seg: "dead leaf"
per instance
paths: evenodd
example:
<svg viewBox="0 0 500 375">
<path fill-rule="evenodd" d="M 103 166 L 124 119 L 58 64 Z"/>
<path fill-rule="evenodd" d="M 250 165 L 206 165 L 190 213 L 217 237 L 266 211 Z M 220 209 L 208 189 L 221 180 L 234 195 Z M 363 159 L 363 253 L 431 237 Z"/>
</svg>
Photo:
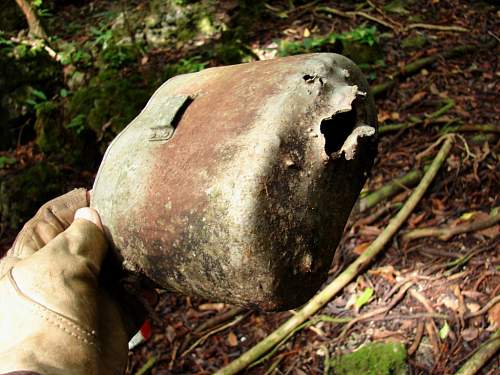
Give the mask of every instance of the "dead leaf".
<svg viewBox="0 0 500 375">
<path fill-rule="evenodd" d="M 410 99 L 407 104 L 407 106 L 410 106 L 415 104 L 419 102 L 428 95 L 426 91 L 422 91 L 413 95 Z"/>
<path fill-rule="evenodd" d="M 493 325 L 496 329 L 500 329 L 500 303 L 497 303 L 489 310 L 488 315 L 488 319 L 491 325 Z"/>
<path fill-rule="evenodd" d="M 469 342 L 475 340 L 479 335 L 479 330 L 478 328 L 470 327 L 472 328 L 467 328 L 462 331 L 461 334 L 461 335 L 464 340 L 464 341 Z"/>
<path fill-rule="evenodd" d="M 444 211 L 445 209 L 445 204 L 440 199 L 436 198 L 431 198 L 431 200 L 433 208 L 439 211 Z"/>
<path fill-rule="evenodd" d="M 391 120 L 396 121 L 400 119 L 400 116 L 398 112 L 392 112 L 390 115 Z"/>
<path fill-rule="evenodd" d="M 370 244 L 370 242 L 365 242 L 356 246 L 352 251 L 354 253 L 358 255 L 360 255 L 367 249 Z"/>
<path fill-rule="evenodd" d="M 467 309 L 472 313 L 474 313 L 480 310 L 480 305 L 472 302 L 473 303 L 466 303 Z"/>
<path fill-rule="evenodd" d="M 438 304 L 439 303 L 454 311 L 458 311 L 459 307 L 459 305 L 458 301 L 455 297 L 449 296 L 448 295 L 441 298 L 438 300 Z"/>
<path fill-rule="evenodd" d="M 392 284 L 396 283 L 395 275 L 397 277 L 400 273 L 394 269 L 395 268 L 391 265 L 387 265 L 389 266 L 385 266 L 369 270 L 368 273 L 371 275 L 380 276 Z"/>
<path fill-rule="evenodd" d="M 412 228 L 416 227 L 418 224 L 422 222 L 426 215 L 426 212 L 422 212 L 421 214 L 415 215 L 417 214 L 412 214 L 410 218 L 408 219 L 409 227 Z"/>
<path fill-rule="evenodd" d="M 227 342 L 229 346 L 234 347 L 238 346 L 238 339 L 236 335 L 231 331 L 230 331 L 227 337 Z"/>
<path fill-rule="evenodd" d="M 376 226 L 364 226 L 360 231 L 360 233 L 362 236 L 373 237 L 377 236 L 381 233 L 381 229 Z"/>
<path fill-rule="evenodd" d="M 377 116 L 378 122 L 381 123 L 382 123 L 391 118 L 391 116 L 390 112 L 386 111 L 380 111 Z"/>
</svg>

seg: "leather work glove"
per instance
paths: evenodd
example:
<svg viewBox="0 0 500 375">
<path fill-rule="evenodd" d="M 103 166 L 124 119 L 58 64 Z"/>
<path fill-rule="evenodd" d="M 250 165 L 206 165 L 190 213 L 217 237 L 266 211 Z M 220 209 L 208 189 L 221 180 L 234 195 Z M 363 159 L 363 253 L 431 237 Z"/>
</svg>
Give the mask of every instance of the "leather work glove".
<svg viewBox="0 0 500 375">
<path fill-rule="evenodd" d="M 127 344 L 128 338 L 137 328 L 138 320 L 132 325 L 130 316 L 124 314 L 116 297 L 102 287 L 101 266 L 107 250 L 107 244 L 97 212 L 88 207 L 88 195 L 86 189 L 76 189 L 45 204 L 24 227 L 5 257 L 0 260 L 0 374 L 12 371 L 33 371 L 43 375 L 122 374 L 126 366 L 128 351 Z"/>
</svg>

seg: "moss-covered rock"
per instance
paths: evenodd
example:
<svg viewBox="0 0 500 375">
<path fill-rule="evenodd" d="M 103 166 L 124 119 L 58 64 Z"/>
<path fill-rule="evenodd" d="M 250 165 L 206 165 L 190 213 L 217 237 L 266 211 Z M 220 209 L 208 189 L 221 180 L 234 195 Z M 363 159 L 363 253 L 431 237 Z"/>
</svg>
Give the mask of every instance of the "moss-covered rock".
<svg viewBox="0 0 500 375">
<path fill-rule="evenodd" d="M 339 356 L 331 359 L 329 363 L 330 367 L 329 375 L 403 375 L 407 374 L 406 357 L 406 349 L 402 343 L 371 343 L 364 346 L 357 351 Z"/>
<path fill-rule="evenodd" d="M 0 222 L 9 229 L 19 230 L 23 223 L 31 217 L 41 205 L 52 198 L 61 194 L 63 190 L 62 176 L 58 168 L 47 162 L 39 162 L 20 170 L 14 170 L 10 171 L 0 170 Z"/>
</svg>

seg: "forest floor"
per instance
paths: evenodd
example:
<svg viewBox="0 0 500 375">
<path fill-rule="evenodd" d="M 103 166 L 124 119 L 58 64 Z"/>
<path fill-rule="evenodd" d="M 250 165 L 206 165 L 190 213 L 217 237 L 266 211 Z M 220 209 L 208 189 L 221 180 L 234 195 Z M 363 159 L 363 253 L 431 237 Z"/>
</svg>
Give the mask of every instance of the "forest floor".
<svg viewBox="0 0 500 375">
<path fill-rule="evenodd" d="M 408 240 L 407 234 L 416 228 L 455 228 L 498 216 L 500 187 L 499 158 L 499 63 L 500 11 L 489 3 L 451 0 L 385 2 L 375 0 L 362 3 L 362 10 L 377 21 L 361 16 L 346 16 L 345 12 L 357 10 L 340 2 L 308 2 L 292 7 L 285 1 L 267 2 L 267 15 L 252 25 L 245 42 L 254 57 L 274 58 L 286 47 L 302 52 L 330 50 L 318 36 L 377 26 L 380 60 L 370 65 L 367 74 L 374 86 L 404 71 L 405 66 L 423 57 L 445 52 L 458 46 L 473 45 L 475 50 L 456 56 L 442 57 L 411 74 L 397 78 L 394 86 L 376 96 L 379 124 L 384 130 L 380 135 L 377 159 L 364 191 L 372 192 L 414 170 L 420 170 L 438 151 L 429 147 L 448 130 L 459 134 L 447 159 L 430 188 L 389 246 L 351 283 L 317 313 L 322 315 L 357 318 L 355 324 L 320 322 L 298 332 L 281 345 L 274 355 L 245 372 L 251 374 L 323 374 L 329 359 L 353 351 L 370 342 L 399 342 L 406 347 L 409 374 L 453 374 L 500 326 L 500 224 L 444 238 L 436 235 Z M 152 338 L 130 352 L 127 374 L 209 374 L 222 367 L 249 349 L 293 315 L 292 311 L 276 313 L 236 310 L 232 306 L 163 292 L 156 310 L 161 322 L 152 321 Z M 359 206 L 353 211 L 330 270 L 330 281 L 354 260 L 382 231 L 411 192 L 411 186 L 401 186 L 398 193 L 361 212 Z M 165 57 L 165 49 L 155 49 L 143 59 L 145 65 L 189 57 L 197 47 L 186 45 Z M 494 375 L 500 372 L 500 359 L 496 355 L 477 373 Z M 219 12 L 229 19 L 237 7 L 236 2 L 228 1 L 219 3 Z M 422 26 L 409 27 L 411 14 L 420 23 L 458 27 L 444 30 Z M 95 170 L 87 170 L 83 176 L 77 172 L 76 184 L 83 183 L 90 187 Z M 215 317 L 225 317 L 200 333 L 195 329 Z M 103 10 L 85 5 L 80 13 L 88 17 Z M 1 239 L 4 247 L 14 239 L 10 232 Z M 74 7 L 69 5 L 60 12 L 70 18 Z M 372 295 L 365 302 L 356 303 L 368 289 Z M 30 151 L 20 148 L 8 155 L 25 152 L 30 157 Z M 319 47 L 310 47 L 305 40 L 316 41 Z"/>
</svg>

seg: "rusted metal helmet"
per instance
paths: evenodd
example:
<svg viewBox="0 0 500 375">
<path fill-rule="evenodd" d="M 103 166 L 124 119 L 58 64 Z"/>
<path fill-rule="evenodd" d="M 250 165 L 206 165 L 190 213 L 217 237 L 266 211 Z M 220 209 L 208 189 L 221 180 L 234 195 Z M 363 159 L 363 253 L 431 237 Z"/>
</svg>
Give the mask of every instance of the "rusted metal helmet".
<svg viewBox="0 0 500 375">
<path fill-rule="evenodd" d="M 171 78 L 156 91 L 144 109 L 111 143 L 102 162 L 94 185 L 91 206 L 98 210 L 113 247 L 127 269 L 145 276 L 164 288 L 217 301 L 269 310 L 293 308 L 309 299 L 325 280 L 336 248 L 351 210 L 371 168 L 376 148 L 376 113 L 366 80 L 352 61 L 338 54 L 318 53 L 209 69 Z"/>
</svg>

